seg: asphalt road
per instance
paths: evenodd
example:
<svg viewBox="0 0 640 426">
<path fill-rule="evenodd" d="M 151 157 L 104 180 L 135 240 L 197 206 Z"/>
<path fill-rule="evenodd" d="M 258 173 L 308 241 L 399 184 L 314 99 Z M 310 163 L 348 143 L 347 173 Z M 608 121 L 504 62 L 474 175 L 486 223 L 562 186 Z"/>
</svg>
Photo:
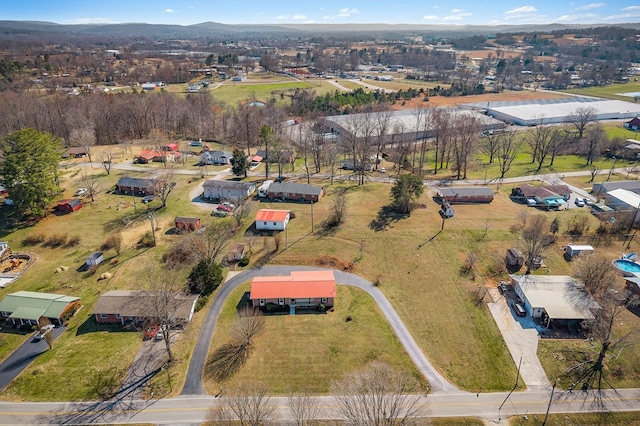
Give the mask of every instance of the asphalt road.
<svg viewBox="0 0 640 426">
<path fill-rule="evenodd" d="M 200 424 L 205 420 L 209 408 L 221 401 L 211 396 L 183 396 L 176 398 L 157 400 L 124 400 L 103 402 L 65 403 L 24 403 L 0 402 L 0 424 L 61 424 L 78 425 L 107 423 L 128 424 Z M 443 392 L 421 396 L 420 403 L 422 417 L 478 417 L 486 420 L 491 424 L 506 424 L 507 416 L 527 416 L 531 420 L 541 421 L 550 402 L 550 413 L 578 413 L 598 410 L 593 404 L 594 398 L 593 393 L 557 391 L 553 395 L 548 391 L 512 393 L 487 393 Z M 603 396 L 608 410 L 614 412 L 637 411 L 640 406 L 640 389 L 626 389 L 616 392 L 605 392 Z M 319 419 L 334 419 L 339 417 L 336 413 L 336 402 L 332 396 L 317 397 L 319 404 Z M 270 400 L 276 405 L 275 417 L 282 422 L 291 421 L 292 417 L 286 397 L 275 397 Z"/>
</svg>

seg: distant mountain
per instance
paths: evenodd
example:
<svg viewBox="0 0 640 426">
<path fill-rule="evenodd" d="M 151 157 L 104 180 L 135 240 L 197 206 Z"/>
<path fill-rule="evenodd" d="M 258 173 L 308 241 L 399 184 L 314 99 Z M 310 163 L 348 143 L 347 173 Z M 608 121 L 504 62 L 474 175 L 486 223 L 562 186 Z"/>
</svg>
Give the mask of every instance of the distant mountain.
<svg viewBox="0 0 640 426">
<path fill-rule="evenodd" d="M 485 26 L 471 25 L 466 26 L 415 24 L 385 24 L 381 23 L 361 24 L 291 24 L 269 25 L 232 25 L 213 22 L 205 22 L 188 26 L 141 23 L 64 25 L 50 22 L 34 21 L 6 21 L 0 21 L 0 35 L 24 34 L 29 35 L 39 35 L 54 34 L 78 36 L 143 37 L 154 39 L 190 39 L 206 37 L 225 37 L 243 35 L 247 36 L 263 34 L 300 36 L 302 32 L 308 35 L 331 34 L 381 34 L 385 33 L 406 34 L 424 33 L 442 36 L 489 35 L 499 33 L 522 32 L 543 32 L 594 27 L 611 26 L 610 24 L 592 25 L 569 25 L 565 24 Z M 620 27 L 640 29 L 640 23 L 630 23 L 628 24 L 614 24 Z"/>
</svg>

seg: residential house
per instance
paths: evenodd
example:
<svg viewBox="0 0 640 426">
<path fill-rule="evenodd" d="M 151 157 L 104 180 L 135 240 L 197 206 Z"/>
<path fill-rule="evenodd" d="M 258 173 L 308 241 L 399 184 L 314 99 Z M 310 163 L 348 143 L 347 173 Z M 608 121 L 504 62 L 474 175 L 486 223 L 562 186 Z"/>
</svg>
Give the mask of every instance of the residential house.
<svg viewBox="0 0 640 426">
<path fill-rule="evenodd" d="M 222 180 L 206 180 L 203 185 L 203 198 L 214 200 L 221 200 L 225 199 L 232 200 L 245 199 L 255 192 L 257 186 L 252 182 L 245 182 Z"/>
<path fill-rule="evenodd" d="M 61 213 L 66 214 L 71 213 L 76 211 L 83 207 L 82 199 L 78 198 L 72 198 L 70 199 L 65 199 L 57 201 L 56 210 Z"/>
<path fill-rule="evenodd" d="M 494 198 L 494 191 L 489 187 L 443 187 L 441 188 L 437 188 L 437 196 L 440 200 L 445 201 L 451 204 L 468 203 L 490 203 Z"/>
<path fill-rule="evenodd" d="M 518 187 L 514 188 L 511 195 L 516 199 L 527 200 L 535 200 L 535 205 L 548 209 L 554 209 L 563 210 L 568 207 L 567 202 L 564 195 L 559 194 L 548 188 L 553 188 L 558 190 L 557 186 L 564 186 L 566 185 L 544 186 L 535 186 L 528 184 L 523 184 Z M 566 192 L 563 188 L 561 192 Z"/>
<path fill-rule="evenodd" d="M 170 294 L 166 296 L 160 292 L 133 290 L 112 290 L 102 294 L 94 306 L 93 313 L 96 321 L 101 324 L 142 325 L 157 324 L 161 321 L 157 316 L 157 312 L 154 308 L 154 297 L 162 298 L 161 302 L 167 313 L 169 323 L 180 326 L 189 322 L 192 318 L 199 295 L 187 295 L 180 293 Z"/>
<path fill-rule="evenodd" d="M 603 197 L 605 201 L 606 205 L 618 212 L 626 212 L 624 211 L 636 212 L 640 207 L 640 194 L 624 189 L 615 189 L 607 192 Z"/>
<path fill-rule="evenodd" d="M 122 194 L 131 195 L 138 195 L 142 196 L 147 195 L 152 195 L 158 192 L 164 184 L 164 181 L 158 179 L 148 178 L 121 177 L 116 185 L 116 191 Z"/>
<path fill-rule="evenodd" d="M 362 167 L 362 162 L 354 160 L 352 157 L 351 159 L 347 159 L 342 162 L 341 168 L 345 170 L 355 170 L 362 171 L 364 168 L 364 171 L 372 171 L 374 168 L 374 164 L 370 162 L 365 163 Z"/>
<path fill-rule="evenodd" d="M 64 157 L 62 158 L 80 158 L 84 157 L 88 155 L 87 149 L 83 147 L 69 147 L 62 156 Z"/>
<path fill-rule="evenodd" d="M 47 318 L 52 324 L 62 325 L 80 308 L 81 302 L 79 297 L 56 294 L 25 291 L 20 291 L 7 295 L 0 303 L 0 317 L 14 325 L 38 325 L 42 318 Z"/>
<path fill-rule="evenodd" d="M 524 274 L 526 275 L 510 275 L 515 292 L 522 300 L 527 314 L 538 320 L 546 327 L 572 326 L 577 328 L 583 321 L 595 318 L 592 310 L 599 309 L 599 305 L 584 288 L 584 284 L 571 276 L 561 276 Z"/>
<path fill-rule="evenodd" d="M 270 185 L 267 190 L 267 197 L 273 199 L 291 200 L 303 202 L 318 202 L 324 194 L 324 189 L 321 187 L 309 184 L 287 183 L 283 182 L 277 183 L 277 182 Z"/>
<path fill-rule="evenodd" d="M 162 149 L 164 151 L 177 152 L 179 148 L 178 144 L 174 143 L 171 143 L 164 145 Z"/>
<path fill-rule="evenodd" d="M 640 130 L 640 119 L 639 117 L 635 117 L 629 121 L 624 123 L 624 127 L 628 129 L 633 131 L 637 131 Z"/>
<path fill-rule="evenodd" d="M 333 307 L 336 296 L 336 283 L 333 271 L 319 270 L 317 271 L 292 271 L 289 276 L 269 276 L 255 277 L 252 281 L 249 299 L 254 307 L 266 307 L 271 304 L 277 306 L 294 308 L 312 308 L 322 306 L 326 308 Z"/>
<path fill-rule="evenodd" d="M 285 230 L 290 218 L 291 212 L 288 210 L 261 209 L 257 213 L 255 218 L 256 230 L 277 231 Z"/>
<path fill-rule="evenodd" d="M 208 150 L 204 150 L 200 156 L 200 165 L 230 165 L 233 154 L 232 152 L 217 150 L 212 151 Z"/>
<path fill-rule="evenodd" d="M 104 261 L 104 257 L 103 252 L 97 251 L 95 252 L 94 252 L 86 258 L 85 263 L 86 265 L 90 267 L 94 267 L 98 265 Z"/>
<path fill-rule="evenodd" d="M 150 162 L 174 162 L 180 159 L 181 155 L 181 152 L 165 149 L 160 150 L 145 150 L 136 156 L 136 163 L 148 164 Z"/>
<path fill-rule="evenodd" d="M 174 219 L 174 223 L 176 230 L 186 232 L 197 230 L 201 227 L 201 219 L 196 217 L 187 217 L 179 216 Z"/>
</svg>

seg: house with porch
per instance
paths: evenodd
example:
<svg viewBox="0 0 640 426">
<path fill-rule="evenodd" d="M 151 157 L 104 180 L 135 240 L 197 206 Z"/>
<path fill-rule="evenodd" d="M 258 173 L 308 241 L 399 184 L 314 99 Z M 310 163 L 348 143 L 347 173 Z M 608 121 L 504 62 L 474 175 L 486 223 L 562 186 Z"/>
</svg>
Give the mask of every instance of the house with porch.
<svg viewBox="0 0 640 426">
<path fill-rule="evenodd" d="M 230 165 L 234 153 L 220 150 L 204 150 L 200 156 L 200 165 Z"/>
<path fill-rule="evenodd" d="M 269 305 L 294 308 L 314 308 L 322 306 L 329 308 L 334 306 L 336 295 L 336 283 L 333 271 L 327 270 L 316 270 L 314 271 L 292 271 L 289 276 L 266 276 L 256 277 L 251 281 L 250 300 L 253 307 L 265 308 Z"/>
<path fill-rule="evenodd" d="M 151 291 L 131 290 L 111 290 L 100 296 L 94 307 L 93 312 L 96 322 L 103 324 L 139 325 L 158 324 L 160 320 L 157 316 L 157 312 L 153 308 L 153 299 L 161 293 Z M 188 295 L 180 293 L 166 295 L 159 295 L 169 317 L 165 319 L 171 324 L 178 326 L 188 323 L 192 318 L 199 295 Z"/>
<path fill-rule="evenodd" d="M 317 203 L 324 194 L 324 188 L 315 185 L 294 183 L 276 182 L 270 185 L 267 190 L 267 198 L 276 199 Z"/>
<path fill-rule="evenodd" d="M 26 291 L 19 291 L 7 295 L 0 303 L 0 317 L 13 325 L 19 326 L 28 325 L 26 326 L 39 325 L 41 318 L 47 318 L 53 325 L 63 325 L 81 307 L 81 299 L 77 297 L 57 294 Z"/>
</svg>

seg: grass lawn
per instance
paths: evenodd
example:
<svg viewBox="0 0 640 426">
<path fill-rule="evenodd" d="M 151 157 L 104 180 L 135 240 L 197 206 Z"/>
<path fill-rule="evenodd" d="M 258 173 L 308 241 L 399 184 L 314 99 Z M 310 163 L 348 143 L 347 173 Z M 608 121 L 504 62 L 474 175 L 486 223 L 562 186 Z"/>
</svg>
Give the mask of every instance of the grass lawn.
<svg viewBox="0 0 640 426">
<path fill-rule="evenodd" d="M 272 82 L 258 83 L 251 81 L 231 83 L 227 83 L 217 88 L 210 91 L 215 99 L 225 104 L 235 106 L 238 101 L 255 98 L 260 101 L 265 102 L 272 98 L 276 99 L 279 102 L 290 102 L 286 96 L 282 101 L 280 95 L 285 93 L 294 91 L 296 89 L 313 89 L 320 86 L 314 82 L 298 81 L 290 81 Z"/>
<path fill-rule="evenodd" d="M 549 414 L 547 420 L 547 424 L 558 426 L 585 426 L 608 425 L 621 425 L 636 426 L 640 425 L 640 413 L 636 412 L 629 412 L 625 413 L 608 413 L 604 414 L 590 413 L 577 413 Z M 518 426 L 537 425 L 542 424 L 544 417 L 543 413 L 536 415 L 529 415 L 527 420 L 523 416 L 513 417 L 509 418 L 509 425 L 514 426 Z"/>
<path fill-rule="evenodd" d="M 631 97 L 619 95 L 622 93 L 627 93 L 640 92 L 640 83 L 636 82 L 631 82 L 624 84 L 615 84 L 568 90 L 563 91 L 563 92 L 575 94 L 579 95 L 600 97 L 608 99 L 622 100 L 624 101 L 633 102 L 633 98 Z"/>
<path fill-rule="evenodd" d="M 216 383 L 211 379 L 207 379 L 206 387 L 210 393 L 215 394 L 220 386 L 227 387 L 257 378 L 266 382 L 273 393 L 284 395 L 303 390 L 313 393 L 327 393 L 332 381 L 341 379 L 344 374 L 360 368 L 369 362 L 376 360 L 383 361 L 395 367 L 409 372 L 426 386 L 424 380 L 416 369 L 383 316 L 371 298 L 359 289 L 338 285 L 335 309 L 325 314 L 265 315 L 265 331 L 255 339 L 255 347 L 247 362 L 234 377 L 223 383 Z M 232 293 L 223 310 L 210 349 L 211 353 L 228 341 L 228 330 L 236 316 L 236 306 L 251 286 L 247 283 Z M 353 319 L 346 322 L 348 316 Z"/>
</svg>

